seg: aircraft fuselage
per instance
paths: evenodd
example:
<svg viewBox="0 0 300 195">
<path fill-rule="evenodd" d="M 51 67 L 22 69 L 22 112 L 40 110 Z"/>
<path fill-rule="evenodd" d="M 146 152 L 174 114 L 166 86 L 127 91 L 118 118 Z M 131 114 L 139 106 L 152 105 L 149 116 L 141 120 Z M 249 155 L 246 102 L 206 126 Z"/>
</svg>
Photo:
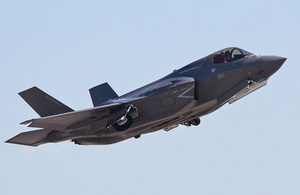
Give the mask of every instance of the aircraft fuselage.
<svg viewBox="0 0 300 195">
<path fill-rule="evenodd" d="M 165 81 L 185 77 L 194 78 L 195 82 L 194 93 L 195 100 L 186 105 L 186 109 L 181 106 L 174 100 L 174 104 L 164 105 L 164 100 L 170 98 L 170 94 L 173 94 L 175 90 L 171 88 L 167 90 L 163 88 L 159 91 L 152 92 L 155 93 L 162 93 L 164 90 L 167 95 L 161 98 L 157 98 L 150 101 L 143 102 L 139 102 L 135 105 L 138 109 L 139 113 L 139 117 L 135 119 L 130 129 L 123 133 L 116 131 L 110 131 L 110 133 L 102 135 L 103 139 L 103 143 L 99 143 L 98 137 L 85 140 L 94 144 L 108 144 L 117 142 L 121 139 L 125 139 L 139 135 L 144 134 L 166 128 L 175 124 L 181 124 L 188 120 L 201 117 L 214 111 L 224 105 L 228 99 L 246 87 L 252 82 L 259 82 L 268 78 L 280 68 L 286 58 L 274 56 L 257 56 L 252 54 L 227 63 L 212 64 L 211 55 L 196 61 L 174 72 L 163 78 L 148 85 L 133 91 L 120 97 L 120 98 L 132 98 L 144 95 L 143 91 L 147 91 L 151 95 L 151 86 L 156 86 Z M 119 139 L 113 139 L 116 135 Z M 85 143 L 83 139 L 80 144 Z M 95 139 L 95 143 L 92 141 Z"/>
<path fill-rule="evenodd" d="M 58 142 L 68 140 L 72 140 L 74 143 L 82 145 L 99 145 L 116 143 L 132 137 L 138 138 L 143 134 L 153 132 L 162 129 L 168 131 L 180 125 L 199 125 L 200 121 L 199 117 L 209 114 L 227 103 L 232 103 L 265 85 L 266 85 L 268 78 L 280 68 L 286 59 L 281 57 L 273 56 L 258 56 L 238 48 L 226 48 L 187 65 L 152 83 L 121 96 L 118 96 L 109 85 L 105 83 L 90 89 L 90 93 L 94 104 L 94 108 L 80 111 L 74 111 L 62 103 L 35 87 L 24 91 L 20 93 L 22 97 L 42 118 L 29 120 L 21 124 L 26 124 L 30 123 L 29 127 L 39 127 L 44 129 L 21 133 L 6 142 L 34 146 L 51 142 Z"/>
</svg>

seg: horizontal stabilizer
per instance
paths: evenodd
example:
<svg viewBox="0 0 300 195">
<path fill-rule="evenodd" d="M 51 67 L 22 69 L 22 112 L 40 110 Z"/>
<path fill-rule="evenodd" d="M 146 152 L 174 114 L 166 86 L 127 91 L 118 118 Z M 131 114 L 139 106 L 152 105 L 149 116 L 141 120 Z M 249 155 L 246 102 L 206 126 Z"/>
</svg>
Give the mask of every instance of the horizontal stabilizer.
<svg viewBox="0 0 300 195">
<path fill-rule="evenodd" d="M 42 117 L 59 114 L 74 111 L 74 110 L 70 108 L 51 96 L 43 91 L 36 87 L 33 87 L 29 89 L 19 93 L 19 94 L 36 112 Z"/>
<path fill-rule="evenodd" d="M 111 99 L 115 99 L 119 97 L 116 93 L 111 87 L 108 83 L 104 83 L 102 84 L 97 86 L 90 89 L 89 90 L 90 94 L 94 107 L 96 107 L 106 102 Z"/>
<path fill-rule="evenodd" d="M 31 146 L 37 146 L 48 142 L 46 139 L 48 135 L 52 130 L 45 129 L 42 129 L 38 130 L 26 132 L 21 133 L 14 137 L 6 141 L 6 143 L 11 143 L 24 145 Z"/>
</svg>

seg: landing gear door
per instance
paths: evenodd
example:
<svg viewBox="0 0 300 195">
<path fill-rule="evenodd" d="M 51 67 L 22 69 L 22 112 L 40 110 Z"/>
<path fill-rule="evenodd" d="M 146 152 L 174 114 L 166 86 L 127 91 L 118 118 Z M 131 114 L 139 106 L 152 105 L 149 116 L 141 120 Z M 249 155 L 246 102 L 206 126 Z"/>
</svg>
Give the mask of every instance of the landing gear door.
<svg viewBox="0 0 300 195">
<path fill-rule="evenodd" d="M 254 82 L 250 84 L 245 88 L 244 89 L 233 96 L 228 100 L 228 104 L 229 102 L 230 104 L 240 99 L 249 94 L 266 85 L 267 84 L 267 80 L 263 80 L 265 81 L 258 82 Z"/>
</svg>

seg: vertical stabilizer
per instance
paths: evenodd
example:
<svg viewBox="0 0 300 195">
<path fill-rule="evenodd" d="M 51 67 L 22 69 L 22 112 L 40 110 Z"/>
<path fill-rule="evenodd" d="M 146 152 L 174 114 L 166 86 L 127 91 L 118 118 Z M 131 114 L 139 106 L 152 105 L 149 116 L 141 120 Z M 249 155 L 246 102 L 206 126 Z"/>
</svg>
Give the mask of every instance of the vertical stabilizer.
<svg viewBox="0 0 300 195">
<path fill-rule="evenodd" d="M 111 99 L 114 99 L 119 97 L 116 93 L 111 87 L 108 83 L 104 83 L 102 84 L 97 86 L 90 89 L 89 90 L 90 94 L 94 107 L 96 107 L 106 102 Z"/>
<path fill-rule="evenodd" d="M 19 94 L 36 112 L 42 117 L 54 115 L 68 112 L 75 111 L 43 91 L 36 87 L 32 87 L 32 88 L 26 90 L 19 93 Z"/>
</svg>

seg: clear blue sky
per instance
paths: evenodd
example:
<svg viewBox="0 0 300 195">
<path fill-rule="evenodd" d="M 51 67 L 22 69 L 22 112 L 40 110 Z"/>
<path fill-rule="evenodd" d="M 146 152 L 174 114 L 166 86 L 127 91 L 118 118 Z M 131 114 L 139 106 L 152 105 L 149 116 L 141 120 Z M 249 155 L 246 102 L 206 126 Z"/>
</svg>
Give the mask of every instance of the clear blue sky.
<svg viewBox="0 0 300 195">
<path fill-rule="evenodd" d="M 0 1 L 0 59 L 1 73 L 0 166 L 0 194 L 178 194 L 273 194 L 300 194 L 300 127 L 299 56 L 300 50 L 300 4 L 298 0 L 270 1 L 255 0 L 251 1 L 123 1 L 12 1 Z M 87 89 L 104 82 L 109 82 L 116 92 L 120 95 L 160 78 L 176 69 L 216 51 L 230 46 L 237 46 L 256 54 L 265 55 L 278 55 L 288 58 L 285 64 L 269 81 L 267 86 L 231 105 L 226 105 L 218 111 L 204 117 L 200 126 L 189 128 L 182 126 L 169 132 L 160 131 L 142 136 L 139 140 L 132 139 L 112 145 L 102 146 L 80 146 L 67 142 L 43 145 L 36 148 L 3 143 L 8 139 L 23 131 L 32 130 L 18 123 L 39 116 L 19 97 L 17 93 L 33 86 L 39 87 L 76 110 L 93 107 Z"/>
</svg>

